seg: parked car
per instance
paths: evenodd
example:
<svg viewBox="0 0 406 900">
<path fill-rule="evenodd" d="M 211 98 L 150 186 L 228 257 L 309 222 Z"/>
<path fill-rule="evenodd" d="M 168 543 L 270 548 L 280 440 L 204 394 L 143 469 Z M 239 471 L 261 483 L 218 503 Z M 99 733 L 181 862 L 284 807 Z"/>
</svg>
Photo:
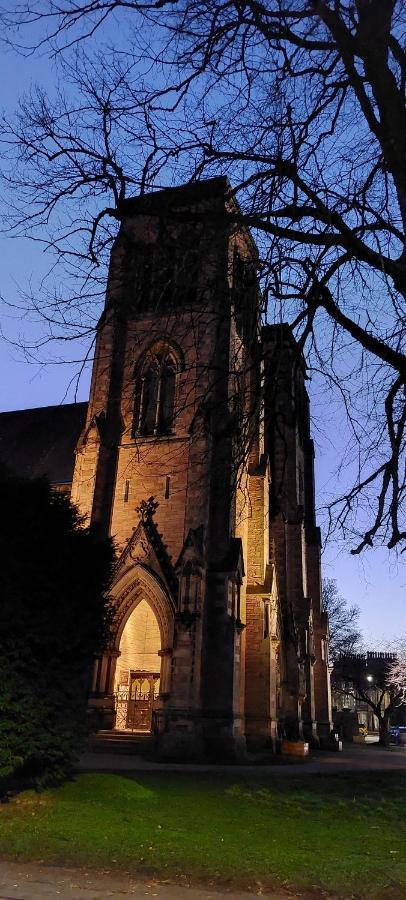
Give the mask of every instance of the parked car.
<svg viewBox="0 0 406 900">
<path fill-rule="evenodd" d="M 391 742 L 400 745 L 406 744 L 406 726 L 391 726 L 390 729 L 390 738 Z"/>
</svg>

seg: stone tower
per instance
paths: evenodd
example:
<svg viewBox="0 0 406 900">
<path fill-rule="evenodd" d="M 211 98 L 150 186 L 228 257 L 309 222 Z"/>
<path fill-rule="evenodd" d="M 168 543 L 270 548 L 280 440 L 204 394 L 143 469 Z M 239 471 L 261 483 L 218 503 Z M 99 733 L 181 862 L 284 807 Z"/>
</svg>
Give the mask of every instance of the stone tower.
<svg viewBox="0 0 406 900">
<path fill-rule="evenodd" d="M 247 740 L 252 746 L 273 745 L 282 732 L 316 738 L 331 729 L 326 626 L 320 607 L 319 538 L 314 517 L 313 460 L 303 365 L 288 326 L 259 328 L 259 295 L 256 273 L 257 252 L 249 232 L 233 223 L 234 206 L 226 179 L 220 178 L 128 200 L 123 207 L 121 228 L 112 252 L 105 308 L 99 324 L 87 420 L 77 447 L 72 499 L 101 534 L 112 534 L 119 550 L 113 589 L 115 619 L 111 643 L 95 666 L 91 703 L 102 727 L 153 729 L 163 755 L 174 758 L 242 758 Z"/>
</svg>

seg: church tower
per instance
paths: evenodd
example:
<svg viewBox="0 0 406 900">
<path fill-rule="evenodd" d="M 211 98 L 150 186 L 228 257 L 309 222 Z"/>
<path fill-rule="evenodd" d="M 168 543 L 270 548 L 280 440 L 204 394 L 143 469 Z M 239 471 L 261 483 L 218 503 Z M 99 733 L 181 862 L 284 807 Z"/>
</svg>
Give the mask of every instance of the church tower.
<svg viewBox="0 0 406 900">
<path fill-rule="evenodd" d="M 313 610 L 320 607 L 320 585 L 312 578 L 317 601 L 310 597 L 297 557 L 307 558 L 305 531 L 314 538 L 312 516 L 305 522 L 304 505 L 297 495 L 299 431 L 287 422 L 289 464 L 273 487 L 272 466 L 281 466 L 281 448 L 275 445 L 274 362 L 279 354 L 289 359 L 278 403 L 288 396 L 287 379 L 294 377 L 294 341 L 273 328 L 260 335 L 256 248 L 248 231 L 235 225 L 235 209 L 227 179 L 218 178 L 125 201 L 119 234 L 112 250 L 105 309 L 99 323 L 87 420 L 77 447 L 72 499 L 100 533 L 113 535 L 118 554 L 113 590 L 115 617 L 110 645 L 95 667 L 90 703 L 102 727 L 154 732 L 162 754 L 168 758 L 243 758 L 247 740 L 252 746 L 275 745 L 286 721 L 292 734 L 318 736 L 314 668 L 319 654 L 319 703 L 325 731 L 329 726 L 328 671 L 322 660 L 322 642 L 328 637 L 318 611 L 315 620 L 318 637 L 314 643 Z M 313 475 L 308 436 L 300 477 L 308 485 Z M 286 478 L 294 479 L 295 505 L 293 512 L 286 495 Z M 262 366 L 264 345 L 272 362 Z M 309 486 L 307 508 L 315 510 Z"/>
</svg>

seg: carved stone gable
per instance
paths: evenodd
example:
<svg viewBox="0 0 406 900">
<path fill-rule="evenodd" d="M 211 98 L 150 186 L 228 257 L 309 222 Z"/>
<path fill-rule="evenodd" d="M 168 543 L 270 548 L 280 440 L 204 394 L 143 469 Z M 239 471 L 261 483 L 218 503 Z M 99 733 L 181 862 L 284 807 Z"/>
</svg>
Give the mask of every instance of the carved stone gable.
<svg viewBox="0 0 406 900">
<path fill-rule="evenodd" d="M 175 567 L 176 572 L 180 573 L 187 563 L 191 563 L 195 566 L 198 566 L 203 569 L 205 565 L 204 554 L 204 529 L 202 525 L 195 529 L 190 529 Z"/>
<path fill-rule="evenodd" d="M 114 575 L 115 580 L 121 578 L 125 571 L 137 565 L 141 565 L 157 576 L 175 602 L 177 595 L 177 578 L 163 542 L 152 519 L 144 516 L 137 526 L 117 562 Z"/>
</svg>

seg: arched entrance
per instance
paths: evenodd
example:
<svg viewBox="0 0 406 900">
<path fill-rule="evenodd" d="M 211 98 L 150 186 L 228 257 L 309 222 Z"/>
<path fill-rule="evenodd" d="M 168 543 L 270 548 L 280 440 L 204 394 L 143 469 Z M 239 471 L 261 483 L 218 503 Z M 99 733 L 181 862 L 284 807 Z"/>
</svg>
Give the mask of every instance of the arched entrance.
<svg viewBox="0 0 406 900">
<path fill-rule="evenodd" d="M 124 566 L 120 567 L 111 592 L 115 608 L 112 640 L 109 649 L 96 667 L 94 682 L 93 706 L 97 707 L 105 728 L 123 731 L 150 731 L 152 727 L 157 731 L 161 728 L 162 710 L 171 689 L 171 662 L 173 642 L 175 608 L 173 600 L 159 576 L 147 566 L 129 555 Z"/>
<path fill-rule="evenodd" d="M 130 613 L 123 627 L 119 643 L 119 656 L 117 661 L 114 690 L 116 701 L 116 730 L 147 732 L 151 731 L 154 702 L 158 699 L 160 686 L 162 650 L 160 628 L 155 612 L 145 597 L 141 597 Z"/>
</svg>

